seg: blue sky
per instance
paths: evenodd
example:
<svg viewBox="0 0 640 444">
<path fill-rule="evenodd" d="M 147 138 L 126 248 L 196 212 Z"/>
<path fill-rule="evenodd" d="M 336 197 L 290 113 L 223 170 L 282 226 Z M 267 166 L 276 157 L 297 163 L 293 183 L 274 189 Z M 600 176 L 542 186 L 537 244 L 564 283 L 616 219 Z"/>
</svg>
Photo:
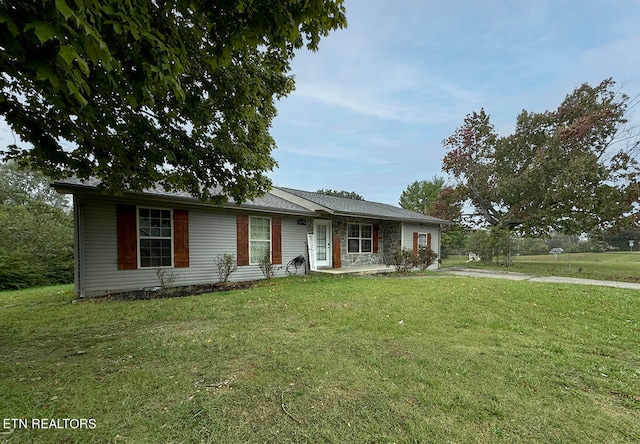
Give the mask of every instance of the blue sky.
<svg viewBox="0 0 640 444">
<path fill-rule="evenodd" d="M 273 153 L 280 166 L 270 174 L 275 185 L 314 191 L 321 188 L 355 191 L 369 200 L 397 205 L 401 193 L 412 181 L 430 179 L 435 175 L 446 177 L 441 170 L 441 161 L 445 153 L 441 143 L 461 125 L 465 116 L 484 107 L 500 135 L 512 133 L 517 115 L 524 109 L 535 112 L 555 109 L 568 93 L 585 82 L 596 84 L 609 77 L 624 85 L 623 92 L 632 97 L 640 94 L 640 0 L 531 0 L 527 1 L 413 0 L 346 0 L 348 28 L 334 32 L 322 41 L 318 52 L 300 51 L 291 65 L 296 81 L 296 91 L 278 102 L 279 113 L 271 132 L 279 147 Z"/>
<path fill-rule="evenodd" d="M 555 109 L 567 94 L 584 82 L 596 84 L 609 76 L 624 86 L 623 92 L 632 97 L 640 94 L 640 0 L 345 0 L 349 27 L 334 32 L 321 41 L 319 52 L 299 51 L 291 66 L 297 90 L 277 103 L 279 114 L 275 120 L 271 132 L 278 146 L 273 154 L 280 166 L 269 174 L 275 185 L 314 191 L 321 188 L 355 191 L 369 200 L 397 205 L 401 193 L 413 181 L 442 176 L 441 161 L 445 153 L 441 143 L 461 125 L 465 116 L 484 107 L 500 135 L 509 135 L 521 110 L 536 112 Z M 14 137 L 6 125 L 0 123 L 0 146 L 14 143 Z"/>
</svg>

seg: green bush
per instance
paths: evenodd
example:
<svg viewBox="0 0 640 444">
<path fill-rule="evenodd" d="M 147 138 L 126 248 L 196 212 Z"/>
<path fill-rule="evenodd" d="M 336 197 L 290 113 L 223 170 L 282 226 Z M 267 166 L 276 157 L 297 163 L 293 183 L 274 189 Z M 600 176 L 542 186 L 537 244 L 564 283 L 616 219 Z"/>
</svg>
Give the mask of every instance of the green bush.
<svg viewBox="0 0 640 444">
<path fill-rule="evenodd" d="M 231 274 L 237 270 L 237 263 L 235 255 L 226 253 L 225 254 L 216 256 L 214 262 L 219 278 L 219 282 L 224 283 L 228 281 Z"/>
<path fill-rule="evenodd" d="M 418 267 L 422 270 L 424 270 L 434 263 L 438 256 L 431 248 L 425 247 L 419 249 L 417 254 L 410 250 L 397 247 L 393 251 L 393 259 L 392 263 L 395 267 L 397 272 L 402 273 L 411 272 L 414 268 Z"/>
<path fill-rule="evenodd" d="M 422 271 L 424 270 L 434 263 L 438 256 L 431 248 L 427 247 L 422 247 L 424 248 L 419 248 L 417 256 L 418 260 L 418 265 Z"/>
<path fill-rule="evenodd" d="M 412 271 L 418 264 L 418 257 L 411 250 L 398 247 L 393 250 L 393 260 L 392 264 L 396 267 L 396 272 L 400 273 L 404 273 Z"/>
</svg>

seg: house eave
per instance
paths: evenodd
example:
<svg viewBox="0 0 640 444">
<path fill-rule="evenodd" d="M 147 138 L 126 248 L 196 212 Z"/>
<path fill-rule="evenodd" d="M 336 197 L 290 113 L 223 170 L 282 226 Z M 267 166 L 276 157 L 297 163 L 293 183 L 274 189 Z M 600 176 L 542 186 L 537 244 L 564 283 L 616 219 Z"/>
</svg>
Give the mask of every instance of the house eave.
<svg viewBox="0 0 640 444">
<path fill-rule="evenodd" d="M 317 213 L 307 210 L 295 210 L 283 208 L 249 204 L 243 204 L 239 205 L 232 202 L 228 202 L 221 205 L 204 202 L 191 196 L 183 195 L 174 195 L 162 193 L 129 191 L 124 192 L 120 195 L 108 194 L 104 194 L 96 187 L 91 185 L 58 183 L 55 182 L 50 185 L 59 193 L 76 195 L 79 194 L 87 195 L 106 196 L 113 198 L 134 198 L 142 200 L 169 202 L 176 204 L 181 204 L 188 205 L 192 207 L 209 208 L 216 208 L 238 212 L 256 212 L 296 216 L 302 216 L 313 217 Z"/>
</svg>

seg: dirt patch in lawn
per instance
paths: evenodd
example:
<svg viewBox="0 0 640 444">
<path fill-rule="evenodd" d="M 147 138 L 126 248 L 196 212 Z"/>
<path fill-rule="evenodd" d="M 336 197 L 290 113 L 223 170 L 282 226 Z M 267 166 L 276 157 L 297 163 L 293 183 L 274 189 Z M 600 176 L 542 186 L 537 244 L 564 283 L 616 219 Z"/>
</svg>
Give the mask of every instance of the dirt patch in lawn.
<svg viewBox="0 0 640 444">
<path fill-rule="evenodd" d="M 95 300 L 143 300 L 165 298 L 190 296 L 216 292 L 248 289 L 253 287 L 259 281 L 244 281 L 242 282 L 232 282 L 196 285 L 166 288 L 158 287 L 150 287 L 134 291 L 106 295 L 93 298 Z"/>
</svg>

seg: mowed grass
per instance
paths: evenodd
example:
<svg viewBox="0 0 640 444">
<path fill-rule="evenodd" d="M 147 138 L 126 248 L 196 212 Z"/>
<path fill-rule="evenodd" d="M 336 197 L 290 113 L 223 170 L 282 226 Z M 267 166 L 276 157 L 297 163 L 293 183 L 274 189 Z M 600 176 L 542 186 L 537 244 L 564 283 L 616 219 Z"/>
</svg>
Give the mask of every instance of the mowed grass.
<svg viewBox="0 0 640 444">
<path fill-rule="evenodd" d="M 612 253 L 567 253 L 561 254 L 554 258 L 553 254 L 524 256 L 512 256 L 513 265 L 507 268 L 497 264 L 467 263 L 467 257 L 459 256 L 443 259 L 443 267 L 456 266 L 468 266 L 478 268 L 488 268 L 543 275 L 551 275 L 603 280 L 634 282 L 640 282 L 640 252 L 614 252 Z"/>
<path fill-rule="evenodd" d="M 191 297 L 128 302 L 98 301 L 71 304 L 72 289 L 64 287 L 0 293 L 0 418 L 95 418 L 96 429 L 0 429 L 0 439 L 10 443 L 51 442 L 195 443 L 294 442 L 429 442 L 496 443 L 637 442 L 640 435 L 640 292 L 621 289 L 451 277 L 413 279 L 308 276 L 273 280 L 248 290 Z"/>
</svg>

